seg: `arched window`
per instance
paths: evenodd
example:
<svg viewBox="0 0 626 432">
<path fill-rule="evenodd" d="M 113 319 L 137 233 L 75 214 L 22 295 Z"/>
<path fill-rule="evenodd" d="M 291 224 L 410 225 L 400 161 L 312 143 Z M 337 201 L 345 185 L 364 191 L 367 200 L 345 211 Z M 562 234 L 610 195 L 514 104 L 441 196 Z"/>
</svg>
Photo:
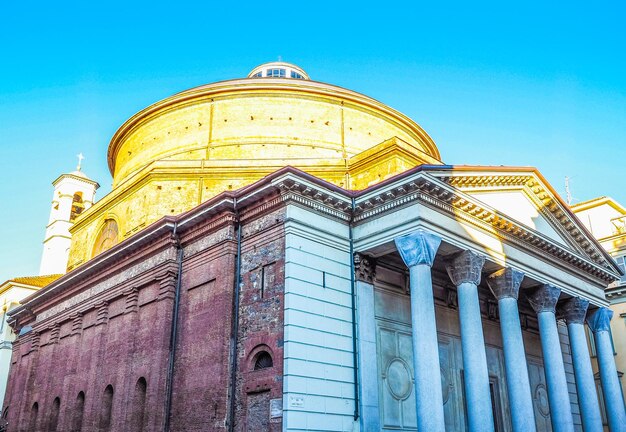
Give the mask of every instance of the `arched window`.
<svg viewBox="0 0 626 432">
<path fill-rule="evenodd" d="M 38 416 L 38 403 L 36 402 L 32 405 L 29 423 L 29 429 L 27 430 L 35 430 L 37 424 Z"/>
<path fill-rule="evenodd" d="M 113 401 L 113 395 L 114 393 L 112 385 L 108 385 L 105 389 L 102 398 L 101 409 L 99 423 L 99 431 L 109 431 L 111 426 L 111 420 Z"/>
<path fill-rule="evenodd" d="M 53 402 L 52 407 L 50 414 L 48 426 L 48 431 L 53 432 L 57 431 L 60 407 L 60 398 L 56 397 Z"/>
<path fill-rule="evenodd" d="M 83 196 L 82 192 L 76 192 L 73 196 L 71 213 L 70 216 L 70 220 L 72 221 L 79 215 L 83 212 L 84 208 Z"/>
<path fill-rule="evenodd" d="M 85 399 L 85 394 L 81 391 L 78 395 L 76 401 L 75 407 L 72 419 L 72 431 L 77 432 L 81 431 L 82 427 L 84 411 Z"/>
<path fill-rule="evenodd" d="M 271 356 L 268 352 L 264 351 L 260 351 L 256 356 L 256 358 L 254 364 L 254 370 L 259 370 L 273 367 L 273 361 Z"/>
<path fill-rule="evenodd" d="M 144 431 L 145 419 L 145 409 L 147 386 L 146 378 L 140 377 L 136 384 L 133 399 L 131 423 L 131 430 L 138 432 Z"/>
<path fill-rule="evenodd" d="M 118 242 L 118 226 L 114 219 L 107 219 L 101 229 L 94 244 L 93 250 L 92 257 L 97 255 L 107 250 L 113 246 Z"/>
</svg>

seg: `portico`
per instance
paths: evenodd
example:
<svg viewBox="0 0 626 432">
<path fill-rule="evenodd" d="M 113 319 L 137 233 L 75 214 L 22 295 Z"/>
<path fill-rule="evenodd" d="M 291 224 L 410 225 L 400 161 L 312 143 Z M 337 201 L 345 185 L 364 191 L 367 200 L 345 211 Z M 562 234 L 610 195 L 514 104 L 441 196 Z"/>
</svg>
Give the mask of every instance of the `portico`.
<svg viewBox="0 0 626 432">
<path fill-rule="evenodd" d="M 606 301 L 603 296 L 603 283 L 598 276 L 574 267 L 568 268 L 554 258 L 565 256 L 553 239 L 549 253 L 541 253 L 523 242 L 512 242 L 515 235 L 505 236 L 494 230 L 472 224 L 467 214 L 461 211 L 444 212 L 432 205 L 417 205 L 378 216 L 375 222 L 358 224 L 355 230 L 357 290 L 360 387 L 363 404 L 361 430 L 397 430 L 544 431 L 602 430 L 598 401 L 590 366 L 590 355 L 584 328 L 586 318 L 594 332 L 608 327 Z M 612 356 L 602 355 L 598 346 L 599 363 L 604 370 L 605 403 L 617 417 L 611 421 L 611 430 L 622 430 L 623 401 L 620 394 Z M 366 330 L 368 341 L 361 340 L 361 336 Z M 367 271 L 360 271 L 363 263 L 367 263 Z M 516 233 L 515 229 L 508 228 L 505 232 Z"/>
</svg>

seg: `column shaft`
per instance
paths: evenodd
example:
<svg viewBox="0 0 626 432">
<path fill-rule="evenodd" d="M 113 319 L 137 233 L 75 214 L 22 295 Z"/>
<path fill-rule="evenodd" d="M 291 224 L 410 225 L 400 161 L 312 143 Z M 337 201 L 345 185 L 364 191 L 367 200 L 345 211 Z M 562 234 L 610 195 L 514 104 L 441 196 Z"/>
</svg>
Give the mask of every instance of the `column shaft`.
<svg viewBox="0 0 626 432">
<path fill-rule="evenodd" d="M 413 355 L 417 417 L 418 431 L 445 432 L 445 426 L 439 357 L 433 293 L 431 271 L 431 267 L 426 264 L 418 264 L 410 267 L 411 313 L 412 321 Z"/>
<path fill-rule="evenodd" d="M 572 414 L 564 366 L 557 327 L 555 315 L 552 311 L 544 310 L 537 314 L 539 325 L 544 364 L 544 370 L 546 377 L 550 410 L 551 420 L 554 432 L 574 432 Z"/>
<path fill-rule="evenodd" d="M 467 407 L 468 428 L 470 432 L 485 431 L 494 431 L 493 417 L 487 364 L 477 287 L 474 283 L 464 282 L 457 286 L 458 294 L 464 374 L 465 395 Z"/>
<path fill-rule="evenodd" d="M 611 341 L 609 332 L 605 329 L 594 333 L 598 364 L 608 421 L 611 432 L 621 432 L 626 431 L 626 417 L 624 403 L 617 374 Z"/>
<path fill-rule="evenodd" d="M 586 337 L 585 333 L 584 324 L 580 323 L 570 322 L 567 325 L 575 375 L 576 379 L 576 384 L 583 425 L 585 432 L 599 432 L 603 431 L 602 423 L 598 400 Z"/>
<path fill-rule="evenodd" d="M 358 345 L 358 364 L 360 380 L 361 402 L 362 411 L 361 418 L 363 430 L 380 431 L 379 397 L 378 388 L 379 373 L 377 368 L 376 329 L 374 310 L 374 288 L 372 284 L 357 280 L 356 284 L 357 292 L 357 315 L 359 344 Z"/>
<path fill-rule="evenodd" d="M 512 422 L 513 432 L 534 431 L 536 427 L 526 359 L 522 334 L 519 318 L 517 299 L 510 297 L 502 297 L 498 302 L 506 371 L 507 385 Z"/>
</svg>

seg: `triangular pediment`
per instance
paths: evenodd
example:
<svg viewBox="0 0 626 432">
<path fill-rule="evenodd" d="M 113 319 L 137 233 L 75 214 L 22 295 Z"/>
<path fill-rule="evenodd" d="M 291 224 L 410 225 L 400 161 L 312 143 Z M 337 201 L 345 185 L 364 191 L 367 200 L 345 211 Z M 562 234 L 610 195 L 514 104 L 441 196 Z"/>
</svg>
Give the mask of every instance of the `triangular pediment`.
<svg viewBox="0 0 626 432">
<path fill-rule="evenodd" d="M 497 191 L 497 190 L 475 191 L 468 192 L 468 194 L 520 223 L 525 226 L 539 232 L 562 246 L 575 250 L 575 246 L 565 237 L 557 232 L 557 230 L 537 206 L 524 191 L 520 190 Z"/>
<path fill-rule="evenodd" d="M 484 204 L 510 219 L 560 246 L 604 267 L 617 271 L 616 265 L 596 240 L 536 169 L 530 168 L 453 166 L 447 171 L 432 172 L 436 177 L 472 198 Z"/>
</svg>

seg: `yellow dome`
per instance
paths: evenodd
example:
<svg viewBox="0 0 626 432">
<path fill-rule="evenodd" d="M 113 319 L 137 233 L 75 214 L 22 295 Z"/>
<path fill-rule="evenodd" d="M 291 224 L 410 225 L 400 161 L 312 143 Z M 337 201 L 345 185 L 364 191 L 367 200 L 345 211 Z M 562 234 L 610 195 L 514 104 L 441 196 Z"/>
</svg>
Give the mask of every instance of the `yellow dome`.
<svg viewBox="0 0 626 432">
<path fill-rule="evenodd" d="M 269 172 L 286 165 L 294 165 L 305 170 L 309 167 L 335 165 L 395 136 L 416 148 L 416 154 L 431 162 L 440 161 L 439 153 L 434 143 L 424 130 L 409 118 L 373 99 L 358 93 L 328 84 L 304 80 L 261 78 L 251 78 L 214 83 L 188 90 L 161 101 L 141 111 L 124 123 L 114 136 L 109 146 L 108 159 L 115 186 L 140 169 L 155 161 L 210 161 L 214 165 L 225 165 L 267 167 Z"/>
<path fill-rule="evenodd" d="M 218 82 L 184 91 L 151 105 L 133 116 L 120 127 L 111 140 L 108 151 L 108 164 L 113 177 L 113 190 L 77 220 L 72 229 L 72 244 L 69 268 L 74 267 L 90 258 L 96 241 L 106 221 L 115 221 L 121 240 L 166 215 L 177 214 L 190 209 L 225 190 L 232 190 L 249 184 L 287 165 L 296 167 L 347 189 L 361 189 L 422 163 L 441 164 L 439 153 L 433 141 L 420 126 L 399 112 L 367 96 L 339 87 L 310 80 L 305 71 L 290 63 L 272 62 L 255 67 L 247 78 Z"/>
</svg>

